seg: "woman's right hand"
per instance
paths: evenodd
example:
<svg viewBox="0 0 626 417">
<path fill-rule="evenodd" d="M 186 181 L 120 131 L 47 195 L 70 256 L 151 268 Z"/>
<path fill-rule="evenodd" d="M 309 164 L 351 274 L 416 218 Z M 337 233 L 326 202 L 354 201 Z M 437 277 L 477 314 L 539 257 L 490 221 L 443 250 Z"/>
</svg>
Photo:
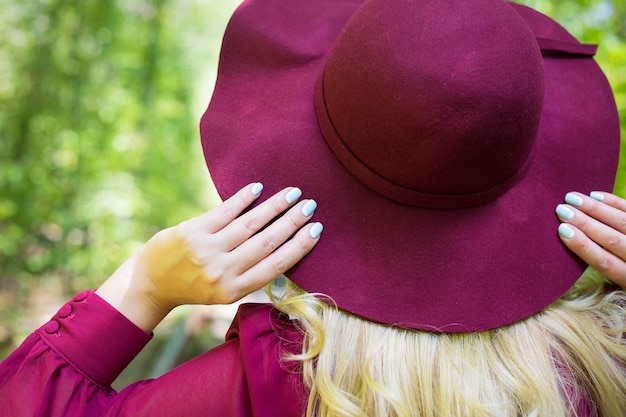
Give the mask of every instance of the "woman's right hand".
<svg viewBox="0 0 626 417">
<path fill-rule="evenodd" d="M 575 192 L 569 192 L 565 198 L 566 204 L 558 205 L 556 211 L 561 223 L 558 230 L 560 238 L 565 245 L 582 259 L 610 280 L 626 290 L 626 200 L 607 192 L 592 192 L 589 196 Z"/>
<path fill-rule="evenodd" d="M 264 286 L 296 264 L 316 245 L 321 231 L 321 223 L 307 224 L 317 205 L 313 200 L 298 201 L 302 193 L 298 188 L 290 187 L 281 191 L 247 212 L 243 213 L 257 198 L 262 189 L 261 184 L 249 184 L 220 205 L 201 215 L 159 232 L 152 238 L 98 290 L 98 294 L 145 330 L 150 330 L 174 307 L 184 304 L 226 304 L 231 303 Z"/>
</svg>

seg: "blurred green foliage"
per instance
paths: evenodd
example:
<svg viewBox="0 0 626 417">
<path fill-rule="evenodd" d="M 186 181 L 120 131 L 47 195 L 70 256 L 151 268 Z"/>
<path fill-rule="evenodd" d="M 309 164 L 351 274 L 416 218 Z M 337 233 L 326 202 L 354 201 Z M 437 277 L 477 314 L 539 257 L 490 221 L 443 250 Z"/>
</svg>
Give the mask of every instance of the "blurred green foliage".
<svg viewBox="0 0 626 417">
<path fill-rule="evenodd" d="M 204 211 L 217 201 L 202 159 L 197 124 L 210 98 L 221 36 L 228 18 L 238 2 L 231 0 L 115 0 L 104 2 L 57 0 L 0 1 L 0 204 L 0 359 L 72 293 L 97 286 L 134 250 L 156 231 Z M 626 123 L 626 0 L 579 0 L 569 1 L 527 0 L 523 2 L 555 18 L 584 42 L 600 43 L 597 59 L 613 85 L 624 127 Z M 622 165 L 616 188 L 618 193 L 626 196 L 626 172 Z"/>
<path fill-rule="evenodd" d="M 215 201 L 199 144 L 198 121 L 210 98 L 222 33 L 237 2 L 225 0 L 133 0 L 98 2 L 55 0 L 30 0 L 22 2 L 0 0 L 0 214 L 0 345 L 12 346 L 24 336 L 25 312 L 39 309 L 31 295 L 37 291 L 48 300 L 57 293 L 60 297 L 98 285 L 115 267 L 155 232 L 208 209 Z"/>
</svg>

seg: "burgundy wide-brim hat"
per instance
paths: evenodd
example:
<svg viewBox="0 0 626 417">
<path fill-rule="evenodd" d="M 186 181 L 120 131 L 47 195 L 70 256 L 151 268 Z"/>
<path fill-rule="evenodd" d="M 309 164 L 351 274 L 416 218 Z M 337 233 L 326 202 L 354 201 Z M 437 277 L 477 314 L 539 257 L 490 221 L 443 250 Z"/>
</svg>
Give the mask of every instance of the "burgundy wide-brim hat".
<svg viewBox="0 0 626 417">
<path fill-rule="evenodd" d="M 593 58 L 595 46 L 582 44 L 550 18 L 530 8 L 498 0 L 447 1 L 381 0 L 249 0 L 238 7 L 225 32 L 214 94 L 200 125 L 206 164 L 223 199 L 252 181 L 263 181 L 265 199 L 286 186 L 300 186 L 306 197 L 317 199 L 316 219 L 324 224 L 324 234 L 315 249 L 286 275 L 306 291 L 328 294 L 341 309 L 375 322 L 428 331 L 463 332 L 492 329 L 529 317 L 565 294 L 586 266 L 559 242 L 555 209 L 568 191 L 612 190 L 618 158 L 619 122 L 611 87 Z"/>
</svg>

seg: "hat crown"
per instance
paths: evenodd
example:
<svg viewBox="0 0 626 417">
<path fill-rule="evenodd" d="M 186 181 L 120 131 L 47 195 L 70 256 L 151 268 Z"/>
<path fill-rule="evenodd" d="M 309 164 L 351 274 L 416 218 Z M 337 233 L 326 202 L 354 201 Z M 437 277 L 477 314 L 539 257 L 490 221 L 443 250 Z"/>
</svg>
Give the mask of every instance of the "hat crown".
<svg viewBox="0 0 626 417">
<path fill-rule="evenodd" d="M 537 133 L 543 103 L 544 81 L 542 58 L 535 37 L 522 18 L 506 3 L 499 0 L 432 2 L 370 0 L 359 9 L 343 30 L 329 55 L 316 89 L 316 107 L 322 132 L 329 146 L 347 169 L 363 183 L 381 194 L 402 203 L 428 208 L 458 208 L 481 204 L 496 198 L 516 183 L 523 173 Z"/>
</svg>

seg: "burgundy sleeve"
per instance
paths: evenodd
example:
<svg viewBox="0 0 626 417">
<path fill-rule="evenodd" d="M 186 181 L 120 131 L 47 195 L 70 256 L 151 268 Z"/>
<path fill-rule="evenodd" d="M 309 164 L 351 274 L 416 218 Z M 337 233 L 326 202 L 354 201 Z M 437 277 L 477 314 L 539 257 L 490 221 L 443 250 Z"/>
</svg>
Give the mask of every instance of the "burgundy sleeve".
<svg viewBox="0 0 626 417">
<path fill-rule="evenodd" d="M 145 345 L 152 338 L 93 292 L 89 291 L 80 294 L 62 307 L 52 319 L 32 334 L 9 356 L 0 365 L 0 416 L 7 417 L 149 416 L 166 415 L 171 417 L 216 416 L 250 416 L 247 394 L 238 352 L 238 339 L 234 339 L 155 380 L 138 381 L 117 393 L 111 387 L 111 383 Z"/>
<path fill-rule="evenodd" d="M 283 387 L 285 381 L 294 379 L 274 358 L 278 358 L 281 342 L 272 330 L 273 322 L 268 319 L 271 307 L 254 308 L 255 314 L 235 318 L 227 342 L 156 379 L 136 382 L 117 393 L 111 387 L 111 383 L 151 338 L 92 291 L 80 294 L 61 308 L 53 318 L 25 340 L 22 345 L 0 364 L 0 415 L 4 417 L 61 417 L 96 416 L 100 417 L 129 416 L 135 417 L 164 415 L 169 417 L 222 416 L 238 417 L 292 415 L 288 413 L 271 414 L 278 409 L 294 409 L 293 383 Z M 247 346 L 241 346 L 245 339 L 239 336 L 244 334 Z M 248 384 L 256 387 L 251 391 Z M 278 384 L 269 387 L 266 383 Z"/>
<path fill-rule="evenodd" d="M 88 291 L 79 294 L 61 308 L 53 318 L 33 333 L 10 355 L 0 365 L 0 416 L 62 416 L 66 417 L 98 415 L 89 411 L 103 408 L 115 394 L 111 387 L 111 383 L 152 337 L 136 326 L 92 291 Z"/>
</svg>

